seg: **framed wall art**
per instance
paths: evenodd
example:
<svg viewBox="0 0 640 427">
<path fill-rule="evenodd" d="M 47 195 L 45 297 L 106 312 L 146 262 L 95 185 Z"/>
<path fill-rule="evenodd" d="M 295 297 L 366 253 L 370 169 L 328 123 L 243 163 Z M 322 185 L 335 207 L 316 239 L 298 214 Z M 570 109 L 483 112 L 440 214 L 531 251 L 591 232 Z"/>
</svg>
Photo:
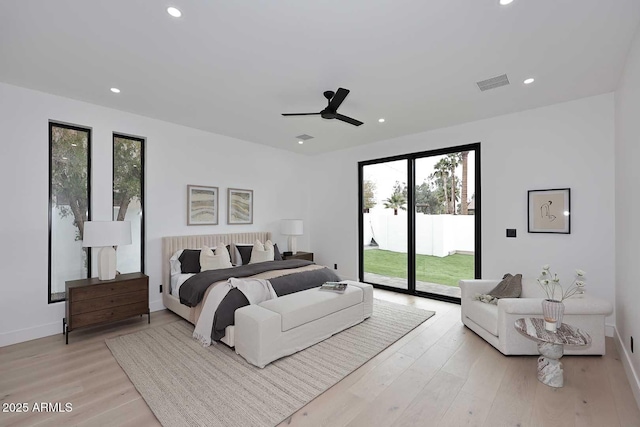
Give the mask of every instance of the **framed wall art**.
<svg viewBox="0 0 640 427">
<path fill-rule="evenodd" d="M 187 216 L 187 225 L 217 225 L 219 216 L 218 191 L 218 187 L 188 185 Z"/>
<path fill-rule="evenodd" d="M 253 190 L 229 188 L 228 193 L 227 208 L 228 206 L 227 224 L 253 224 Z"/>
<path fill-rule="evenodd" d="M 571 218 L 570 199 L 570 188 L 562 189 L 536 190 L 528 190 L 528 232 L 533 233 L 547 233 L 570 234 L 570 222 Z"/>
</svg>

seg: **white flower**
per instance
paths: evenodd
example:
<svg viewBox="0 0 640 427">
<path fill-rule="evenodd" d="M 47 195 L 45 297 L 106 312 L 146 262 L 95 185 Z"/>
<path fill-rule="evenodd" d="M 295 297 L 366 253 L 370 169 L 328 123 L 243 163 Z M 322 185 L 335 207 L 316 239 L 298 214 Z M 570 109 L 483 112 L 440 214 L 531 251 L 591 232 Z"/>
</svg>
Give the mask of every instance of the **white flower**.
<svg viewBox="0 0 640 427">
<path fill-rule="evenodd" d="M 542 270 L 541 275 L 541 276 L 545 276 L 547 275 L 547 271 L 546 270 Z"/>
<path fill-rule="evenodd" d="M 586 275 L 586 272 L 580 269 L 577 269 L 576 272 L 577 276 L 582 277 Z"/>
<path fill-rule="evenodd" d="M 585 282 L 583 281 L 576 281 L 576 286 L 581 287 L 585 286 Z"/>
<path fill-rule="evenodd" d="M 544 269 L 542 270 L 548 271 L 550 269 L 550 265 L 548 264 L 544 265 L 542 268 Z"/>
</svg>

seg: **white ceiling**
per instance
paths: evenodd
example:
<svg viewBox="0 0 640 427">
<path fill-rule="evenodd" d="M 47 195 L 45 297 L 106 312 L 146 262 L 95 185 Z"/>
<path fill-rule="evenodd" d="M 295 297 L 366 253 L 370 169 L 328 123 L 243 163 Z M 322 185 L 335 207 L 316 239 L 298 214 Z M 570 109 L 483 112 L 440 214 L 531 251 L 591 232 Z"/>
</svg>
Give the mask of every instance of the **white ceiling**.
<svg viewBox="0 0 640 427">
<path fill-rule="evenodd" d="M 632 39 L 640 19 L 640 0 L 517 0 L 503 8 L 494 0 L 280 0 L 276 1 L 152 0 L 5 0 L 0 3 L 0 81 L 64 96 L 292 151 L 311 154 L 330 151 L 615 90 Z M 317 117 L 284 118 L 281 112 L 318 112 L 327 105 L 322 92 L 340 87 L 352 90 L 338 111 L 366 123 L 359 127 Z M 512 85 L 481 93 L 474 82 L 507 72 Z M 177 6 L 184 14 L 179 20 L 166 14 L 167 6 Z M 316 138 L 298 146 L 295 136 L 304 133 Z M 521 82 L 530 75 L 537 80 L 527 87 Z M 111 94 L 109 87 L 121 88 L 121 94 Z"/>
</svg>

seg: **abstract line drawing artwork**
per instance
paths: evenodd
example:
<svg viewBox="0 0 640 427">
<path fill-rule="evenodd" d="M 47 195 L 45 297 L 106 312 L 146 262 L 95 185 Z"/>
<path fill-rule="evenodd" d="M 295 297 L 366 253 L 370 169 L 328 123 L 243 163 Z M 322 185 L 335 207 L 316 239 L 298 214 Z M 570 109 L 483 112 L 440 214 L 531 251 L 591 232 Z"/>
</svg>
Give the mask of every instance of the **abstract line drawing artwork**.
<svg viewBox="0 0 640 427">
<path fill-rule="evenodd" d="M 528 232 L 533 233 L 550 233 L 569 234 L 571 214 L 570 209 L 570 188 L 562 189 L 538 190 L 530 190 L 528 193 Z"/>
</svg>

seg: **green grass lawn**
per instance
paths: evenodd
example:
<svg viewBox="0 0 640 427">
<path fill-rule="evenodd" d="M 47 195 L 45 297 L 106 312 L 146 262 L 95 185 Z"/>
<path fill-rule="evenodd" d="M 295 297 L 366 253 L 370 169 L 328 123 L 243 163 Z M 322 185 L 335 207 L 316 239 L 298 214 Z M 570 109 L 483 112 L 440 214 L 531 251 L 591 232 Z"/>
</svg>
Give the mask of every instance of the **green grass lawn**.
<svg viewBox="0 0 640 427">
<path fill-rule="evenodd" d="M 442 258 L 433 256 L 421 255 L 416 255 L 416 280 L 458 287 L 459 279 L 474 279 L 474 255 L 453 254 Z M 364 250 L 364 271 L 389 277 L 407 278 L 407 254 L 377 249 Z"/>
</svg>

